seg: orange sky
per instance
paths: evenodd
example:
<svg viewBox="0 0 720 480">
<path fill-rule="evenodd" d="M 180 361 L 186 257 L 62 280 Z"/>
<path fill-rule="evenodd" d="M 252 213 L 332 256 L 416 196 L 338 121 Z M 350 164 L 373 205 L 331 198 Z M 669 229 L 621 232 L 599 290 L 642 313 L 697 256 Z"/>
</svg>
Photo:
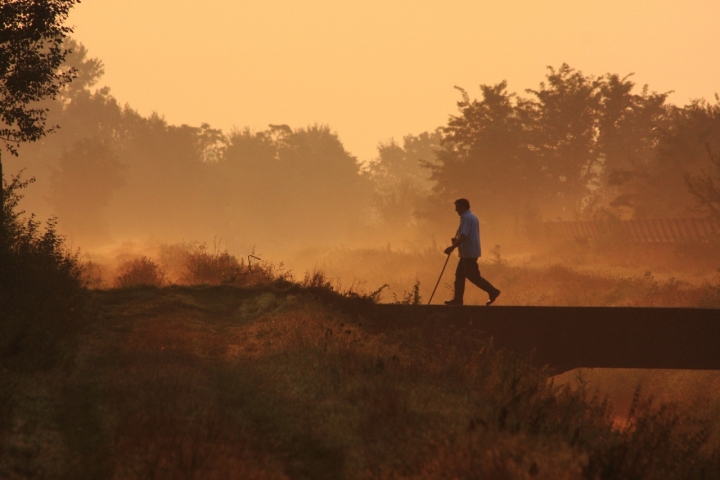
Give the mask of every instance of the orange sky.
<svg viewBox="0 0 720 480">
<path fill-rule="evenodd" d="M 493 84 L 507 78 L 511 92 L 536 87 L 544 77 L 546 65 L 559 66 L 563 61 L 587 74 L 635 73 L 635 81 L 657 91 L 675 90 L 671 100 L 681 105 L 693 98 L 713 99 L 720 90 L 720 0 L 507 0 L 503 1 L 459 0 L 431 1 L 356 0 L 254 1 L 222 0 L 84 0 L 71 14 L 69 23 L 75 26 L 75 37 L 105 64 L 106 73 L 101 84 L 110 86 L 114 96 L 146 115 L 156 110 L 172 123 L 198 125 L 203 121 L 227 131 L 234 126 L 262 129 L 271 123 L 299 127 L 322 122 L 337 131 L 346 148 L 362 161 L 374 157 L 378 141 L 419 133 L 445 124 L 460 95 L 452 87 L 457 84 L 477 96 L 479 84 Z"/>
</svg>

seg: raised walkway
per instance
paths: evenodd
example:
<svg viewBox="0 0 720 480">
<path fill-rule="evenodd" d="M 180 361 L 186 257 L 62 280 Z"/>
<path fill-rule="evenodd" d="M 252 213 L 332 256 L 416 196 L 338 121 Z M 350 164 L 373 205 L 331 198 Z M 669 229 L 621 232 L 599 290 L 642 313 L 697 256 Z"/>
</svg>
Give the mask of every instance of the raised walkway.
<svg viewBox="0 0 720 480">
<path fill-rule="evenodd" d="M 378 331 L 413 329 L 420 328 L 424 335 L 467 335 L 492 337 L 494 345 L 501 348 L 513 349 L 521 354 L 532 354 L 532 362 L 539 366 L 548 365 L 558 373 L 580 367 L 603 368 L 704 369 L 720 370 L 720 309 L 682 308 L 600 307 L 570 307 L 464 306 L 460 307 L 391 305 L 381 304 L 363 313 L 363 328 Z"/>
</svg>

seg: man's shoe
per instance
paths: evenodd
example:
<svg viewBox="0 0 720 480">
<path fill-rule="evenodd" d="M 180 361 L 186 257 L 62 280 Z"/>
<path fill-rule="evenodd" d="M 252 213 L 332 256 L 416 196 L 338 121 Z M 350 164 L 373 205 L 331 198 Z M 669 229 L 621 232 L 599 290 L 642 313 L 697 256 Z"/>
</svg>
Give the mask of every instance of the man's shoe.
<svg viewBox="0 0 720 480">
<path fill-rule="evenodd" d="M 493 304 L 496 299 L 497 299 L 501 292 L 500 290 L 497 290 L 491 294 L 490 295 L 489 299 L 486 303 L 486 306 L 489 306 Z"/>
<path fill-rule="evenodd" d="M 453 300 L 448 300 L 444 302 L 445 305 L 452 306 L 461 306 L 463 305 L 463 301 L 462 300 L 452 299 Z"/>
</svg>

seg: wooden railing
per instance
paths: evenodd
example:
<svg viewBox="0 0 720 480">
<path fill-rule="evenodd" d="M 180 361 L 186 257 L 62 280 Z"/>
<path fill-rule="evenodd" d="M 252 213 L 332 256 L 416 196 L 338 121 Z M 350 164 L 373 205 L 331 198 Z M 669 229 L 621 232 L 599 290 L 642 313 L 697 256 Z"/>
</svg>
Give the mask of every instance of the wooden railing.
<svg viewBox="0 0 720 480">
<path fill-rule="evenodd" d="M 554 239 L 573 240 L 584 240 L 614 237 L 620 241 L 644 243 L 670 243 L 689 240 L 702 240 L 720 236 L 720 224 L 714 220 L 691 218 L 671 218 L 667 219 L 650 219 L 607 221 L 562 221 L 545 223 L 546 230 L 549 236 Z"/>
</svg>

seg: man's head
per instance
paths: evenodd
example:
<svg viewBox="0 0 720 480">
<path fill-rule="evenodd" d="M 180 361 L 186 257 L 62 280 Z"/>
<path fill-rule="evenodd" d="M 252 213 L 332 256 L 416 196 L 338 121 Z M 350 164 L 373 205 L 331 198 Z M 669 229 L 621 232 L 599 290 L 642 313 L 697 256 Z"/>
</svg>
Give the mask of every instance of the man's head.
<svg viewBox="0 0 720 480">
<path fill-rule="evenodd" d="M 459 214 L 457 215 L 461 215 L 465 212 L 470 209 L 470 205 L 468 200 L 464 198 L 460 198 L 460 199 L 455 200 L 454 205 L 455 203 L 455 211 Z"/>
</svg>

